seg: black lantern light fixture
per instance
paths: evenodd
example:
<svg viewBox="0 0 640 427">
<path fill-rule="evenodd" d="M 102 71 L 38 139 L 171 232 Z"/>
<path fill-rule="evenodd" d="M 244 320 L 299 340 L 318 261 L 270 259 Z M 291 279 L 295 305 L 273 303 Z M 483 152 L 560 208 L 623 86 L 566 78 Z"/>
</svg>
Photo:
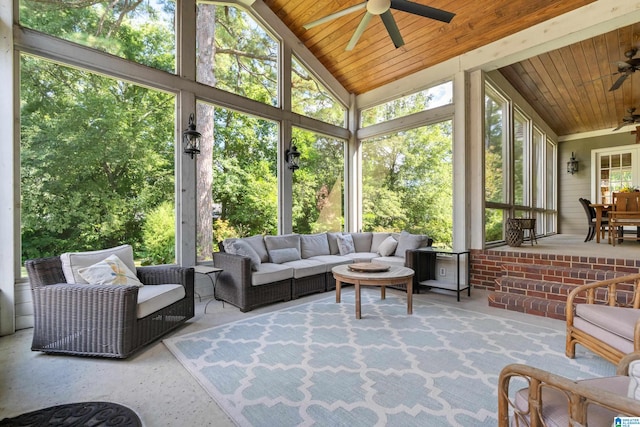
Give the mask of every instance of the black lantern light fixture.
<svg viewBox="0 0 640 427">
<path fill-rule="evenodd" d="M 295 140 L 291 140 L 291 148 L 286 150 L 285 154 L 288 164 L 288 168 L 294 172 L 299 168 L 300 153 L 295 145 Z"/>
<path fill-rule="evenodd" d="M 201 133 L 198 132 L 194 123 L 194 115 L 192 112 L 189 117 L 189 123 L 187 129 L 183 131 L 184 153 L 189 155 L 193 160 L 194 156 L 200 153 L 200 143 Z"/>
<path fill-rule="evenodd" d="M 568 162 L 567 163 L 567 173 L 572 174 L 572 175 L 579 170 L 579 166 L 578 161 L 575 157 L 574 153 L 572 152 L 571 156 Z"/>
</svg>

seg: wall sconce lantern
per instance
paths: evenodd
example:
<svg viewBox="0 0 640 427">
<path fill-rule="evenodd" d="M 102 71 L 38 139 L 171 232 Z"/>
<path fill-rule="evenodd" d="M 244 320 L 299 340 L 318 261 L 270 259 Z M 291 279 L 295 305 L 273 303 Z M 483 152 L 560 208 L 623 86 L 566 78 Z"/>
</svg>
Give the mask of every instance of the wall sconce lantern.
<svg viewBox="0 0 640 427">
<path fill-rule="evenodd" d="M 189 155 L 193 160 L 194 156 L 200 153 L 200 143 L 201 133 L 198 132 L 194 123 L 194 115 L 192 112 L 189 117 L 189 123 L 187 129 L 183 131 L 184 153 Z"/>
<path fill-rule="evenodd" d="M 301 154 L 297 149 L 296 145 L 293 145 L 295 140 L 292 141 L 291 149 L 287 149 L 285 153 L 288 165 L 288 168 L 294 172 L 300 167 L 299 162 Z"/>
<path fill-rule="evenodd" d="M 572 175 L 576 172 L 578 172 L 579 168 L 578 159 L 577 161 L 573 152 L 572 152 L 570 160 L 567 163 L 567 173 L 572 174 Z"/>
</svg>

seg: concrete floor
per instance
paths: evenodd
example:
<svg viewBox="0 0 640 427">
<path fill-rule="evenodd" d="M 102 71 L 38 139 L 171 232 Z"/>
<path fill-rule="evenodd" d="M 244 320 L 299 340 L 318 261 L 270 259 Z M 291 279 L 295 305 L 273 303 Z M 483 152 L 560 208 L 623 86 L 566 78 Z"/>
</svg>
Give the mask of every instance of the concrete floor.
<svg viewBox="0 0 640 427">
<path fill-rule="evenodd" d="M 109 401 L 119 403 L 131 408 L 138 413 L 145 426 L 233 426 L 234 424 L 167 349 L 161 341 L 152 344 L 129 359 L 117 360 L 48 355 L 30 351 L 32 329 L 26 329 L 0 339 L 0 419 L 10 417 L 41 408 L 66 403 L 88 401 Z M 332 297 L 334 293 L 324 293 L 304 297 L 291 302 L 272 305 L 243 314 L 235 307 L 216 301 L 209 303 L 206 315 L 204 309 L 207 299 L 196 303 L 196 316 L 173 334 L 180 335 L 244 318 L 321 298 Z M 433 301 L 520 320 L 564 331 L 565 324 L 561 321 L 491 308 L 487 306 L 487 292 L 473 289 L 471 297 L 463 295 L 458 303 L 453 293 L 445 292 L 423 292 L 415 296 L 415 300 Z M 342 292 L 354 292 L 349 287 Z M 391 289 L 387 292 L 399 292 Z"/>
</svg>

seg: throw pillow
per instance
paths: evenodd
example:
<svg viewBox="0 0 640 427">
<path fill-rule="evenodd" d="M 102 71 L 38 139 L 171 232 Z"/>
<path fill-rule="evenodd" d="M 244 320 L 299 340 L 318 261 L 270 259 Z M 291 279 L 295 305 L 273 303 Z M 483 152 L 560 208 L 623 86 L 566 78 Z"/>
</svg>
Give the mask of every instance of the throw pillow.
<svg viewBox="0 0 640 427">
<path fill-rule="evenodd" d="M 389 236 L 379 245 L 377 253 L 381 256 L 385 257 L 393 255 L 397 247 L 398 243 L 392 236 Z"/>
<path fill-rule="evenodd" d="M 352 253 L 355 253 L 355 247 L 352 236 L 348 234 L 337 235 L 337 242 L 339 250 L 340 255 L 344 255 Z"/>
<path fill-rule="evenodd" d="M 280 264 L 286 262 L 300 260 L 300 255 L 298 251 L 294 248 L 284 248 L 282 249 L 274 249 L 269 251 L 270 261 L 273 263 Z"/>
<path fill-rule="evenodd" d="M 250 258 L 251 262 L 251 269 L 255 271 L 261 263 L 261 259 L 257 252 L 253 248 L 249 243 L 241 239 L 237 239 L 230 245 L 228 253 L 244 256 Z"/>
<path fill-rule="evenodd" d="M 136 271 L 133 254 L 133 248 L 129 245 L 122 245 L 117 247 L 96 251 L 64 253 L 60 256 L 62 267 L 66 282 L 72 284 L 86 284 L 87 282 L 78 272 L 79 269 L 91 266 L 107 258 L 111 255 L 117 255 L 125 264 L 134 275 Z"/>
<path fill-rule="evenodd" d="M 629 382 L 628 393 L 628 397 L 636 400 L 640 400 L 640 360 L 635 360 L 630 362 L 628 370 Z"/>
<path fill-rule="evenodd" d="M 426 239 L 426 236 L 422 235 L 417 235 L 411 234 L 405 231 L 401 231 L 397 247 L 395 252 L 395 256 L 399 256 L 404 258 L 406 251 L 412 249 L 416 249 L 420 247 Z"/>
<path fill-rule="evenodd" d="M 91 266 L 78 269 L 80 275 L 87 283 L 103 285 L 122 285 L 143 287 L 143 285 L 136 276 L 117 255 L 111 255 L 105 259 Z"/>
</svg>

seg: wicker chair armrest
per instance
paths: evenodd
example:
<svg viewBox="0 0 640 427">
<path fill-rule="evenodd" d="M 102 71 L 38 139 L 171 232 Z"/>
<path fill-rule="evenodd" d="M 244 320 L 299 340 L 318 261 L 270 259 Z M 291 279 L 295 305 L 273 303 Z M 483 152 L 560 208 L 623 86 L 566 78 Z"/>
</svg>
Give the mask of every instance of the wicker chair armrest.
<svg viewBox="0 0 640 427">
<path fill-rule="evenodd" d="M 575 288 L 568 294 L 566 306 L 567 313 L 568 315 L 570 311 L 573 312 L 574 300 L 582 295 L 581 294 L 586 293 L 597 288 L 603 288 L 623 283 L 630 284 L 634 287 L 634 292 L 635 294 L 633 300 L 634 307 L 638 308 L 637 305 L 640 300 L 639 288 L 640 280 L 640 274 L 630 275 L 584 284 Z M 587 303 L 595 303 L 592 301 L 587 301 Z"/>
<path fill-rule="evenodd" d="M 543 426 L 541 421 L 544 403 L 542 399 L 542 386 L 556 389 L 565 393 L 568 397 L 567 404 L 568 416 L 570 425 L 587 425 L 587 408 L 589 404 L 595 404 L 613 411 L 619 414 L 636 417 L 640 415 L 640 402 L 629 397 L 574 381 L 538 368 L 520 364 L 510 364 L 503 368 L 499 376 L 498 405 L 498 417 L 499 427 L 509 427 L 509 409 L 514 410 L 516 416 L 521 412 L 516 408 L 514 403 L 509 396 L 513 396 L 515 391 L 510 392 L 509 387 L 512 378 L 524 378 L 528 383 L 529 398 L 528 407 L 530 412 L 521 414 L 529 416 L 531 426 Z M 522 388 L 522 382 L 518 382 L 518 387 Z"/>
<path fill-rule="evenodd" d="M 251 288 L 251 261 L 249 257 L 221 252 L 213 252 L 214 266 L 223 269 L 223 271 L 218 280 L 228 281 L 238 288 Z"/>
<path fill-rule="evenodd" d="M 172 284 L 180 284 L 184 286 L 187 296 L 194 296 L 194 275 L 195 277 L 194 269 L 190 267 L 183 267 L 176 265 L 155 265 L 153 266 L 147 266 L 137 267 L 136 272 L 139 279 L 145 286 L 149 285 Z"/>
<path fill-rule="evenodd" d="M 67 313 L 71 312 L 86 313 L 89 306 L 93 316 L 99 316 L 103 311 L 106 315 L 113 316 L 120 312 L 130 310 L 133 314 L 133 319 L 135 319 L 138 292 L 139 288 L 135 286 L 76 284 L 61 283 L 52 285 L 36 287 L 32 291 L 34 303 L 34 311 L 41 312 L 63 311 Z"/>
<path fill-rule="evenodd" d="M 618 364 L 616 370 L 616 375 L 620 375 L 627 376 L 630 363 L 636 360 L 640 360 L 640 352 L 633 352 L 629 353 L 622 358 Z"/>
</svg>

